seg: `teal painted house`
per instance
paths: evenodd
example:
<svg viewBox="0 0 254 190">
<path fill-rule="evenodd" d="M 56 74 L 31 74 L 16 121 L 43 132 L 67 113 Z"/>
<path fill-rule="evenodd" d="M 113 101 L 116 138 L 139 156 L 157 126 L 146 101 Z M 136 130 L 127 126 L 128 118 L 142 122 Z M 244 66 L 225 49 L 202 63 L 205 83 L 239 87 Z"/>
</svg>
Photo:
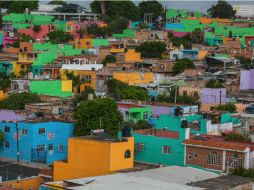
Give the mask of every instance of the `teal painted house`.
<svg viewBox="0 0 254 190">
<path fill-rule="evenodd" d="M 5 74 L 8 75 L 13 72 L 13 66 L 12 62 L 8 61 L 0 61 L 0 72 Z"/>
<path fill-rule="evenodd" d="M 135 144 L 135 161 L 142 162 L 157 164 L 168 165 L 173 165 L 184 166 L 184 146 L 181 144 L 184 140 L 189 138 L 190 134 L 206 134 L 206 122 L 201 115 L 193 115 L 181 117 L 177 117 L 168 115 L 161 115 L 160 118 L 154 119 L 155 124 L 155 128 L 135 131 L 133 133 Z M 186 120 L 187 122 L 182 122 L 182 120 Z M 187 125 L 182 125 L 184 123 Z"/>
</svg>

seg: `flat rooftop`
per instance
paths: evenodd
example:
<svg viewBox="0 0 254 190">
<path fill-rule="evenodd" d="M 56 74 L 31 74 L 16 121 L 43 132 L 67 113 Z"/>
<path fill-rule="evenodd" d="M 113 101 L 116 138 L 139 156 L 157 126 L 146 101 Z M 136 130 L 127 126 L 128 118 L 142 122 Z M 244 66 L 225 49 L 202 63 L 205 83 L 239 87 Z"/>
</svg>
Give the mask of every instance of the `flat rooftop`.
<svg viewBox="0 0 254 190">
<path fill-rule="evenodd" d="M 214 178 L 219 176 L 219 174 L 189 167 L 171 166 L 169 167 L 165 167 L 136 172 L 124 173 L 94 177 L 76 179 L 72 180 L 66 180 L 63 182 L 59 181 L 59 182 L 46 183 L 48 184 L 57 185 L 66 184 L 70 183 L 70 187 L 67 186 L 66 188 L 76 190 L 88 190 L 92 189 L 94 190 L 98 189 L 109 190 L 115 189 L 128 190 L 138 189 L 139 190 L 153 190 L 157 189 L 164 190 L 198 190 L 204 188 L 189 186 L 185 184 L 190 183 L 195 179 L 197 181 L 208 180 L 206 179 Z"/>
</svg>

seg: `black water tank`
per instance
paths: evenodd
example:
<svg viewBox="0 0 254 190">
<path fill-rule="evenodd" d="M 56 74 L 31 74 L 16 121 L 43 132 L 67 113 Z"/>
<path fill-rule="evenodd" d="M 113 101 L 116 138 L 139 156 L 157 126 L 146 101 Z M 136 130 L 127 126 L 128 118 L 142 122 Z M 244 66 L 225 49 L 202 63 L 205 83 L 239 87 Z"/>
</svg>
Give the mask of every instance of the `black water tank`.
<svg viewBox="0 0 254 190">
<path fill-rule="evenodd" d="M 186 120 L 182 120 L 181 124 L 181 128 L 188 128 L 188 121 Z"/>
<path fill-rule="evenodd" d="M 176 107 L 175 110 L 175 116 L 182 116 L 183 114 L 183 109 L 180 107 Z"/>
<path fill-rule="evenodd" d="M 210 114 L 208 113 L 204 113 L 203 115 L 203 119 L 210 120 Z"/>
<path fill-rule="evenodd" d="M 125 125 L 122 130 L 122 137 L 131 137 L 131 128 L 129 126 Z"/>
</svg>

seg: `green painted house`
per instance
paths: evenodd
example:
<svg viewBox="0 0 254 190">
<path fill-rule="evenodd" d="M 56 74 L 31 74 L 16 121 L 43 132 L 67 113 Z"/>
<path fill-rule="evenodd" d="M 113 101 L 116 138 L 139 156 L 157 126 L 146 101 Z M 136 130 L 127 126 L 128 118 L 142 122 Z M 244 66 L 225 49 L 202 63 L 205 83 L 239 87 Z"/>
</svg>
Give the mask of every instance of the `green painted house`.
<svg viewBox="0 0 254 190">
<path fill-rule="evenodd" d="M 40 95 L 54 96 L 61 97 L 68 97 L 72 96 L 72 81 L 70 80 L 34 80 L 30 82 L 30 89 L 31 93 L 32 93 Z"/>
<path fill-rule="evenodd" d="M 201 115 L 192 115 L 188 116 L 178 117 L 167 115 L 161 115 L 160 118 L 154 119 L 155 124 L 155 128 L 151 129 L 139 130 L 133 132 L 134 139 L 135 145 L 135 161 L 142 162 L 157 164 L 168 165 L 173 165 L 184 166 L 184 146 L 181 144 L 184 140 L 189 138 L 190 133 L 195 134 L 206 134 L 206 122 Z M 188 128 L 182 127 L 182 120 L 188 121 Z"/>
<path fill-rule="evenodd" d="M 148 120 L 151 116 L 151 107 L 149 106 L 144 106 L 137 104 L 122 103 L 118 103 L 118 108 L 119 110 L 123 115 L 125 121 L 129 121 L 128 120 L 136 122 L 140 120 Z"/>
</svg>

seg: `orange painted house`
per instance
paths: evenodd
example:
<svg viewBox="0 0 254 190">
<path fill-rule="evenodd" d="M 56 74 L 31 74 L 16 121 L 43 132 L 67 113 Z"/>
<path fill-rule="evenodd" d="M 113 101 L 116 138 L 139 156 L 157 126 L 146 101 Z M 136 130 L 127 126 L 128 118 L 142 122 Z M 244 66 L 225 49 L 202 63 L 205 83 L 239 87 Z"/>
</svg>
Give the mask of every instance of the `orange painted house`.
<svg viewBox="0 0 254 190">
<path fill-rule="evenodd" d="M 128 85 L 133 85 L 145 83 L 149 83 L 153 82 L 154 78 L 154 74 L 151 72 L 146 72 L 124 71 L 116 71 L 115 73 L 114 71 L 113 77 L 114 79 L 130 84 Z"/>
<path fill-rule="evenodd" d="M 54 163 L 53 180 L 56 181 L 70 179 L 103 175 L 113 173 L 119 170 L 133 168 L 134 148 L 134 138 L 130 137 L 124 141 L 108 141 L 96 139 L 90 136 L 85 137 L 79 137 L 69 138 L 68 147 L 68 158 L 67 162 L 58 161 Z"/>
</svg>

